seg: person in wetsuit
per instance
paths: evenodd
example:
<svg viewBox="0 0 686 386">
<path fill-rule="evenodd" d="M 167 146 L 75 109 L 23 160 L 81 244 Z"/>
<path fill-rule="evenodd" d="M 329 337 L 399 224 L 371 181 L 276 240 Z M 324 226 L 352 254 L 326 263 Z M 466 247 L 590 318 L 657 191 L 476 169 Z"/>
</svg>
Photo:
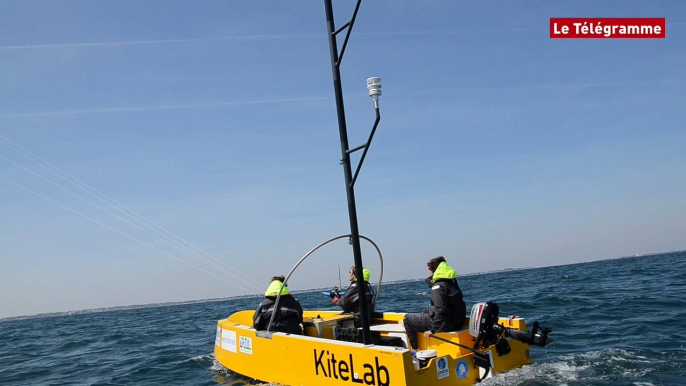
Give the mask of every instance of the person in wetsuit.
<svg viewBox="0 0 686 386">
<path fill-rule="evenodd" d="M 462 329 L 466 315 L 466 307 L 461 290 L 456 279 L 456 273 L 447 263 L 443 255 L 427 261 L 427 266 L 432 274 L 426 280 L 427 285 L 431 288 L 431 305 L 421 313 L 408 313 L 402 320 L 412 349 L 418 349 L 418 342 L 417 333 L 422 331 L 426 339 L 436 332 L 453 331 Z"/>
<path fill-rule="evenodd" d="M 287 287 L 283 285 L 284 276 L 274 276 L 269 286 L 265 293 L 265 298 L 257 308 L 254 314 L 253 321 L 253 325 L 256 330 L 266 330 L 273 314 L 277 296 L 281 293 L 277 310 L 270 331 L 281 332 L 302 335 L 303 310 L 297 299 L 291 295 Z"/>
<path fill-rule="evenodd" d="M 352 266 L 349 271 L 349 279 L 351 283 L 344 295 L 341 298 L 336 291 L 332 291 L 330 295 L 332 299 L 332 303 L 336 304 L 342 308 L 345 313 L 353 313 L 356 327 L 360 325 L 360 307 L 359 303 L 360 291 L 356 276 L 356 270 L 354 266 Z M 368 269 L 363 269 L 363 273 L 365 290 L 365 297 L 367 305 L 368 314 L 370 321 L 373 311 L 373 291 L 371 285 L 369 284 L 370 272 Z"/>
</svg>

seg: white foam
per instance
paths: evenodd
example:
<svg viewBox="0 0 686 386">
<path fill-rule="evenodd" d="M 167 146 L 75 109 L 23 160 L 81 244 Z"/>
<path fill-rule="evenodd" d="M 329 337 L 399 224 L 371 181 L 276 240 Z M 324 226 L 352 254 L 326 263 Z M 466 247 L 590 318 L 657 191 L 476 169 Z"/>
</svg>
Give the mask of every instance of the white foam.
<svg viewBox="0 0 686 386">
<path fill-rule="evenodd" d="M 513 385 L 532 381 L 553 383 L 557 385 L 565 386 L 572 382 L 590 383 L 594 382 L 620 378 L 635 386 L 655 386 L 651 383 L 643 380 L 654 367 L 654 361 L 625 349 L 606 349 L 579 354 L 561 356 L 556 362 L 536 363 L 503 373 L 498 374 L 482 383 L 485 386 L 500 386 Z"/>
</svg>

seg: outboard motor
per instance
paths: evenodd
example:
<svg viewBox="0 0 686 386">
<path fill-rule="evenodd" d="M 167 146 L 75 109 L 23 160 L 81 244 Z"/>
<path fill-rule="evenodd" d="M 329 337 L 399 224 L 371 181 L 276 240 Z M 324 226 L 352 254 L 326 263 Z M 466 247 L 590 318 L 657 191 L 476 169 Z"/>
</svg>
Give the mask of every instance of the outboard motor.
<svg viewBox="0 0 686 386">
<path fill-rule="evenodd" d="M 471 313 L 469 333 L 475 338 L 474 349 L 482 349 L 495 344 L 496 350 L 501 357 L 507 354 L 511 351 L 508 341 L 504 339 L 497 323 L 499 318 L 499 306 L 494 302 L 488 302 L 484 303 L 479 303 L 473 306 Z"/>
<path fill-rule="evenodd" d="M 469 331 L 472 336 L 476 338 L 476 342 L 474 348 L 478 348 L 478 346 L 487 347 L 493 344 L 497 341 L 498 337 L 497 330 L 493 327 L 497 324 L 499 316 L 499 306 L 494 302 L 487 302 L 485 303 L 477 303 L 472 307 L 470 320 Z"/>
<path fill-rule="evenodd" d="M 543 347 L 552 342 L 554 340 L 548 336 L 552 329 L 540 327 L 538 321 L 533 322 L 533 326 L 527 332 L 505 327 L 497 323 L 499 318 L 499 306 L 494 302 L 488 302 L 484 303 L 477 303 L 472 307 L 469 330 L 471 335 L 475 338 L 474 349 L 485 348 L 495 344 L 496 350 L 500 356 L 507 355 L 510 351 L 510 346 L 505 338 L 514 339 L 530 345 L 535 345 Z"/>
</svg>

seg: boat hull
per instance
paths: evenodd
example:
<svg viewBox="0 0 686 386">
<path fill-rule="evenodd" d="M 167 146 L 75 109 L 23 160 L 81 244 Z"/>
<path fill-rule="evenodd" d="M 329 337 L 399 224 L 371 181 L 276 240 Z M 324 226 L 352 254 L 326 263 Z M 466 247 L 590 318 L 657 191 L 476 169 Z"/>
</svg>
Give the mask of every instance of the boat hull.
<svg viewBox="0 0 686 386">
<path fill-rule="evenodd" d="M 400 313 L 385 313 L 382 318 L 374 318 L 371 327 L 379 344 L 367 345 L 354 342 L 336 340 L 334 328 L 351 316 L 329 311 L 305 311 L 305 335 L 257 332 L 251 327 L 253 311 L 242 311 L 218 322 L 215 346 L 215 358 L 225 367 L 239 374 L 265 382 L 271 382 L 287 385 L 368 385 L 390 386 L 397 385 L 474 385 L 485 370 L 474 365 L 474 352 L 436 339 L 419 337 L 419 349 L 436 350 L 436 357 L 428 360 L 417 369 L 417 364 L 411 353 L 402 343 L 404 335 L 400 322 L 405 315 Z M 491 358 L 493 372 L 497 373 L 530 364 L 529 346 L 518 341 L 510 341 L 511 353 L 500 357 L 491 346 L 486 351 Z M 470 347 L 474 343 L 467 329 L 458 332 L 438 333 L 439 337 Z M 502 319 L 513 328 L 524 330 L 525 324 L 523 319 Z"/>
</svg>

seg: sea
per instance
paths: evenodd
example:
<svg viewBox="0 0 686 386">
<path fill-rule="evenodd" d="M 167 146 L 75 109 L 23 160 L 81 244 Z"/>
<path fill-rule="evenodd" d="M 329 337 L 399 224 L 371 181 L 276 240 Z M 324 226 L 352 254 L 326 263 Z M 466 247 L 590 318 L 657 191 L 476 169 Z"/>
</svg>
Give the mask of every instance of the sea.
<svg viewBox="0 0 686 386">
<path fill-rule="evenodd" d="M 546 347 L 531 347 L 532 365 L 506 372 L 484 381 L 480 385 L 586 385 L 619 386 L 686 385 L 686 251 L 603 260 L 567 265 L 476 274 L 459 277 L 468 307 L 478 302 L 494 301 L 500 306 L 500 316 L 517 315 L 551 328 L 554 342 Z M 0 320 L 0 385 L 260 385 L 258 381 L 243 377 L 226 369 L 215 360 L 213 353 L 217 321 L 239 310 L 256 308 L 261 298 L 249 297 L 182 304 L 172 304 Z M 420 311 L 429 304 L 429 289 L 421 279 L 387 284 L 381 287 L 377 311 Z M 306 309 L 332 309 L 329 300 L 315 290 L 295 295 Z"/>
</svg>

